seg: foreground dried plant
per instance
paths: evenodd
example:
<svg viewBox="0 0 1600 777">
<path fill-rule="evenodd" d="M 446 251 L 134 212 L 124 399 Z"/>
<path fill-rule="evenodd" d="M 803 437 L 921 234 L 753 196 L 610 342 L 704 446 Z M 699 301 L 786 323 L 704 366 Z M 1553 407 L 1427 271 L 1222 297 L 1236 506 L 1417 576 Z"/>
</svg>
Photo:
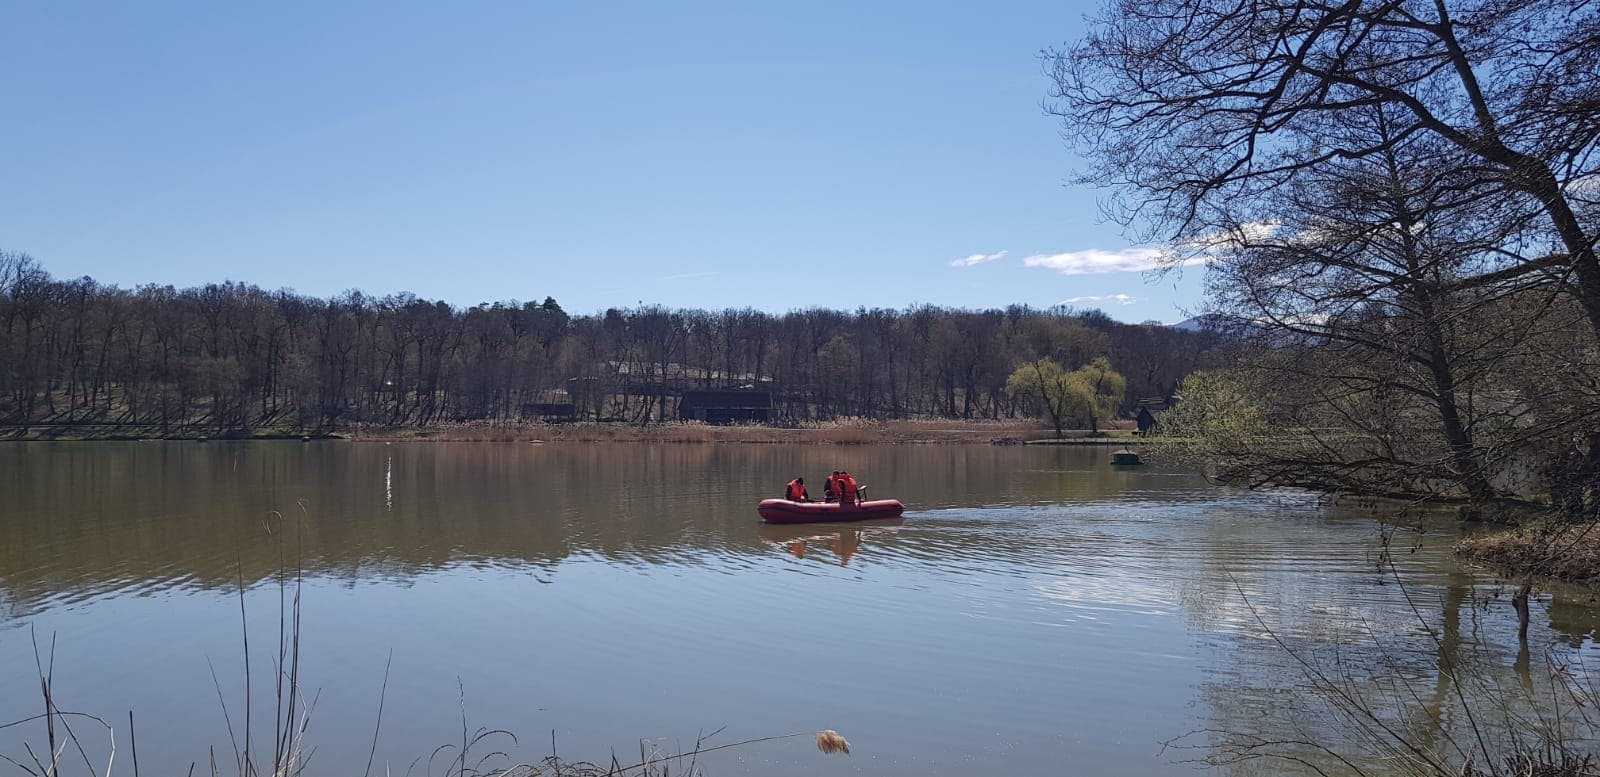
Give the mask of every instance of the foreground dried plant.
<svg viewBox="0 0 1600 777">
<path fill-rule="evenodd" d="M 270 765 L 256 747 L 250 663 L 250 633 L 245 615 L 245 585 L 241 570 L 238 587 L 245 686 L 242 729 L 235 732 L 235 717 L 213 665 L 210 669 L 233 753 L 232 763 L 211 748 L 206 763 L 193 762 L 187 773 L 222 777 L 226 772 L 242 777 L 304 777 L 316 748 L 306 737 L 320 692 L 305 698 L 300 668 L 302 578 L 298 525 L 295 531 L 293 568 L 289 563 L 284 516 L 273 510 L 264 528 L 277 541 L 280 559 L 277 583 L 279 602 L 279 629 L 272 698 L 274 730 Z M 807 731 L 706 746 L 722 729 L 700 735 L 689 750 L 673 753 L 641 741 L 639 762 L 624 766 L 614 755 L 607 764 L 565 760 L 556 755 L 552 733 L 552 754 L 538 762 L 494 768 L 489 762 L 508 762 L 518 738 L 503 729 L 469 728 L 466 712 L 466 690 L 461 687 L 461 738 L 417 757 L 403 773 L 408 777 L 670 777 L 677 771 L 687 777 L 701 776 L 698 759 L 701 754 L 764 742 L 811 736 L 824 754 L 850 753 L 850 743 L 835 730 Z M 43 755 L 25 740 L 17 756 L 0 752 L 0 763 L 34 777 L 60 777 L 65 758 L 82 764 L 91 777 L 111 777 L 118 749 L 118 734 L 106 720 L 89 714 L 59 709 L 53 691 L 55 641 L 50 642 L 47 663 L 34 636 L 34 651 L 45 713 L 0 724 L 0 733 L 42 721 L 44 728 Z M 386 663 L 378 701 L 377 716 L 364 777 L 373 776 L 391 664 Z M 104 752 L 84 745 L 72 721 L 85 721 L 99 726 L 108 737 Z M 139 775 L 138 750 L 130 710 L 128 736 L 134 777 Z M 512 748 L 494 749 L 495 742 L 509 742 Z M 393 774 L 387 766 L 382 766 L 383 774 Z"/>
<path fill-rule="evenodd" d="M 504 753 L 496 752 L 477 760 L 475 767 L 463 750 L 438 777 L 672 777 L 675 771 L 685 777 L 705 777 L 698 760 L 702 754 L 758 743 L 813 735 L 818 747 L 824 754 L 850 753 L 850 743 L 836 731 L 803 732 L 745 740 L 716 746 L 706 746 L 706 740 L 722 730 L 707 735 L 701 735 L 690 750 L 678 753 L 668 753 L 640 741 L 640 762 L 624 766 L 615 756 L 606 764 L 583 761 L 569 761 L 552 754 L 537 763 L 525 763 L 507 767 L 485 769 L 480 766 L 484 761 L 497 756 L 503 757 Z M 479 735 L 466 741 L 469 748 L 491 734 L 511 735 L 502 732 L 486 732 L 480 729 Z M 434 773 L 431 768 L 424 772 L 425 777 Z"/>
</svg>

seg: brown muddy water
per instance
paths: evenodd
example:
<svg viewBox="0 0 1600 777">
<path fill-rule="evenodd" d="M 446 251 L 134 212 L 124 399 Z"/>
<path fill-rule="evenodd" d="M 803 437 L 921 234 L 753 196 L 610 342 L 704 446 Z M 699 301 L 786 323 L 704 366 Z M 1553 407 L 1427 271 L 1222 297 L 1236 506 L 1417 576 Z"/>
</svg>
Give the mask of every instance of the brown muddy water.
<svg viewBox="0 0 1600 777">
<path fill-rule="evenodd" d="M 1376 514 L 1330 507 L 1305 494 L 1240 492 L 1157 466 L 1112 468 L 1102 448 L 444 443 L 144 443 L 16 443 L 0 446 L 0 724 L 41 712 L 33 639 L 53 655 L 56 704 L 123 724 L 134 709 L 143 774 L 207 773 L 212 746 L 225 774 L 238 773 L 210 662 L 240 741 L 245 693 L 239 586 L 245 584 L 257 740 L 271 739 L 280 568 L 304 570 L 300 678 L 308 693 L 320 692 L 305 740 L 316 748 L 308 774 L 360 774 L 367 761 L 386 661 L 393 657 L 374 772 L 426 774 L 431 751 L 480 726 L 516 732 L 481 748 L 536 761 L 555 747 L 564 758 L 636 760 L 641 747 L 677 749 L 720 727 L 710 744 L 831 727 L 852 740 L 853 756 L 821 756 L 805 739 L 770 742 L 709 754 L 700 765 L 718 775 L 1195 774 L 1221 734 L 1192 734 L 1176 749 L 1162 744 L 1196 730 L 1311 738 L 1360 756 L 1355 736 L 1321 702 L 1290 649 L 1382 698 L 1406 698 L 1387 713 L 1438 747 L 1463 725 L 1456 700 L 1491 688 L 1533 689 L 1532 714 L 1560 712 L 1548 678 L 1593 664 L 1597 612 L 1586 593 L 1566 592 L 1536 600 L 1528 648 L 1518 645 L 1511 609 L 1496 579 L 1456 565 L 1448 551 L 1460 528 L 1447 518 L 1406 518 L 1429 531 L 1397 534 L 1387 555 Z M 797 474 L 818 485 L 833 468 L 850 469 L 876 498 L 898 497 L 909 507 L 902 524 L 764 527 L 754 506 Z M 0 753 L 22 760 L 45 739 L 42 724 L 0 729 Z M 1224 771 L 1274 774 L 1284 767 L 1256 763 Z M 92 760 L 102 761 L 100 735 L 84 737 Z M 115 772 L 133 773 L 124 748 Z"/>
</svg>

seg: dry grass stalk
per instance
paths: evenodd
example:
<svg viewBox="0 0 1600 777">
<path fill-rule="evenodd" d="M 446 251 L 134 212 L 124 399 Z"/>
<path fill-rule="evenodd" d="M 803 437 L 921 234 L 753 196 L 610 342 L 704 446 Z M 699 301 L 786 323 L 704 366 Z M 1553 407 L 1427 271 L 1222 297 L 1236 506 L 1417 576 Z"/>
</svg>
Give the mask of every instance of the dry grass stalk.
<svg viewBox="0 0 1600 777">
<path fill-rule="evenodd" d="M 1370 678 L 1376 687 L 1365 687 L 1367 680 L 1335 655 L 1331 666 L 1292 646 L 1275 632 L 1231 573 L 1226 573 L 1255 625 L 1301 669 L 1316 707 L 1290 716 L 1288 733 L 1263 734 L 1218 728 L 1200 730 L 1168 742 L 1167 746 L 1207 750 L 1198 763 L 1227 770 L 1249 762 L 1278 763 L 1319 773 L 1410 775 L 1414 777 L 1600 777 L 1591 749 L 1600 721 L 1593 716 L 1595 690 L 1589 680 L 1552 661 L 1550 686 L 1543 690 L 1498 684 L 1462 671 L 1441 636 L 1427 622 L 1390 558 L 1386 558 L 1387 571 L 1434 648 L 1437 678 L 1420 689 L 1394 659 L 1398 649 L 1369 627 L 1368 635 L 1383 653 L 1385 667 Z M 1450 687 L 1448 712 L 1427 711 L 1432 729 L 1420 730 L 1404 724 L 1428 692 Z M 1337 725 L 1337 736 L 1301 723 L 1324 716 Z M 1547 695 L 1553 709 L 1527 711 L 1520 703 Z"/>
<path fill-rule="evenodd" d="M 705 740 L 716 733 L 699 737 L 692 749 L 676 754 L 667 754 L 653 747 L 648 749 L 641 740 L 640 762 L 624 766 L 614 757 L 606 764 L 564 760 L 553 754 L 536 764 L 527 763 L 484 771 L 472 769 L 445 772 L 441 777 L 671 777 L 673 764 L 686 764 L 685 777 L 703 777 L 698 765 L 698 757 L 707 753 L 765 742 L 813 735 L 819 749 L 826 754 L 850 753 L 849 742 L 834 730 L 803 732 L 745 740 L 711 747 L 705 747 Z"/>
<path fill-rule="evenodd" d="M 253 763 L 248 722 L 242 750 L 231 721 L 232 716 L 214 666 L 206 659 L 235 755 L 238 777 L 303 777 L 316 748 L 308 744 L 307 735 L 321 691 L 306 699 L 302 694 L 299 666 L 303 577 L 298 531 L 292 587 L 289 580 L 282 514 L 271 512 L 278 522 L 267 522 L 268 533 L 277 536 L 279 547 L 279 640 L 276 671 L 274 752 L 270 772 Z M 777 735 L 706 747 L 704 742 L 718 732 L 699 736 L 692 750 L 683 753 L 643 752 L 639 763 L 623 767 L 614 757 L 607 765 L 562 760 L 553 753 L 538 764 L 522 764 L 506 768 L 484 768 L 489 760 L 509 757 L 499 750 L 480 755 L 472 752 L 492 738 L 505 737 L 515 746 L 517 737 L 501 729 L 468 730 L 464 686 L 461 691 L 462 741 L 439 746 L 427 757 L 425 775 L 433 774 L 433 765 L 440 755 L 453 754 L 440 777 L 670 777 L 673 764 L 688 763 L 687 777 L 700 775 L 697 758 L 702 754 L 757 743 L 812 735 L 823 754 L 850 753 L 850 743 L 834 730 Z M 27 743 L 23 743 L 34 766 L 0 753 L 0 760 L 35 777 L 58 777 L 61 755 L 73 743 L 93 777 L 101 777 L 68 721 L 74 718 L 85 719 L 104 727 L 109 739 L 103 777 L 110 777 L 117 750 L 115 730 L 100 717 L 58 709 L 52 693 L 54 643 L 52 639 L 49 667 L 43 663 L 35 638 L 35 657 L 44 697 L 45 713 L 0 725 L 0 731 L 43 720 L 50 745 L 48 762 L 39 758 Z M 375 728 L 365 774 L 370 774 L 381 729 L 390 665 L 386 663 Z M 248 658 L 249 632 L 244 612 L 244 587 L 242 573 L 239 579 L 242 642 Z M 212 776 L 222 777 L 214 747 L 208 751 Z M 246 669 L 246 718 L 250 719 L 249 673 Z M 57 740 L 56 724 L 62 725 L 68 737 Z M 407 773 L 411 774 L 423 757 L 419 756 Z M 188 772 L 192 777 L 196 764 L 192 763 Z M 131 739 L 133 713 L 129 712 Z"/>
<path fill-rule="evenodd" d="M 713 426 L 694 421 L 639 424 L 582 422 L 561 424 L 472 422 L 434 425 L 423 429 L 401 429 L 377 426 L 357 426 L 350 436 L 359 440 L 421 440 L 443 442 L 638 442 L 667 443 L 852 444 L 900 443 L 987 444 L 997 440 L 1027 440 L 1048 438 L 1048 433 L 1032 420 L 999 420 L 912 419 L 883 421 L 851 417 L 822 421 L 809 421 L 790 426 L 751 424 Z"/>
</svg>

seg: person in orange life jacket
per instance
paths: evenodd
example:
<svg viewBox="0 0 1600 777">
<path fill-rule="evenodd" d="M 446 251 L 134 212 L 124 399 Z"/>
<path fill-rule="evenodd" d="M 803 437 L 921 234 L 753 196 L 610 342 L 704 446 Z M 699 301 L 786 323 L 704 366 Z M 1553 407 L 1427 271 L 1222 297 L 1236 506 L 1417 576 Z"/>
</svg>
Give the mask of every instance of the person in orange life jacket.
<svg viewBox="0 0 1600 777">
<path fill-rule="evenodd" d="M 838 487 L 837 480 L 840 474 L 840 471 L 835 471 L 825 480 L 825 492 L 824 490 L 825 501 L 832 502 L 838 500 Z"/>
<path fill-rule="evenodd" d="M 847 472 L 841 470 L 836 486 L 840 504 L 853 504 L 857 502 L 859 494 L 859 486 L 856 480 Z"/>
<path fill-rule="evenodd" d="M 808 494 L 802 477 L 797 477 L 786 485 L 786 494 L 785 498 L 790 501 L 801 502 L 807 502 L 811 501 Z"/>
</svg>

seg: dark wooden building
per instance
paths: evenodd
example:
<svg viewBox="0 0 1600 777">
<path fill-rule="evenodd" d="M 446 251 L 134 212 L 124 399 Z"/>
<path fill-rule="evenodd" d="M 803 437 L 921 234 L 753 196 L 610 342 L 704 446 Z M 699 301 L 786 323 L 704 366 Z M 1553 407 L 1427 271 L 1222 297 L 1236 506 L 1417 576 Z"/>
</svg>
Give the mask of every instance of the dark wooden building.
<svg viewBox="0 0 1600 777">
<path fill-rule="evenodd" d="M 1147 435 L 1153 432 L 1159 423 L 1159 415 L 1176 403 L 1177 397 L 1163 398 L 1142 398 L 1138 403 L 1134 416 L 1139 435 Z"/>
<path fill-rule="evenodd" d="M 522 415 L 524 419 L 536 419 L 547 422 L 569 422 L 575 420 L 577 415 L 576 406 L 568 401 L 558 403 L 527 403 L 522 406 Z"/>
<path fill-rule="evenodd" d="M 1142 406 L 1138 408 L 1136 416 L 1136 422 L 1138 433 L 1142 435 L 1148 434 L 1154 429 L 1157 424 L 1157 417 L 1159 410 L 1152 411 L 1149 407 Z"/>
<path fill-rule="evenodd" d="M 724 425 L 738 423 L 770 423 L 772 415 L 772 399 L 770 391 L 755 389 L 720 389 L 716 390 L 694 390 L 682 392 L 679 405 L 679 419 L 685 421 L 696 420 L 715 425 Z"/>
</svg>

